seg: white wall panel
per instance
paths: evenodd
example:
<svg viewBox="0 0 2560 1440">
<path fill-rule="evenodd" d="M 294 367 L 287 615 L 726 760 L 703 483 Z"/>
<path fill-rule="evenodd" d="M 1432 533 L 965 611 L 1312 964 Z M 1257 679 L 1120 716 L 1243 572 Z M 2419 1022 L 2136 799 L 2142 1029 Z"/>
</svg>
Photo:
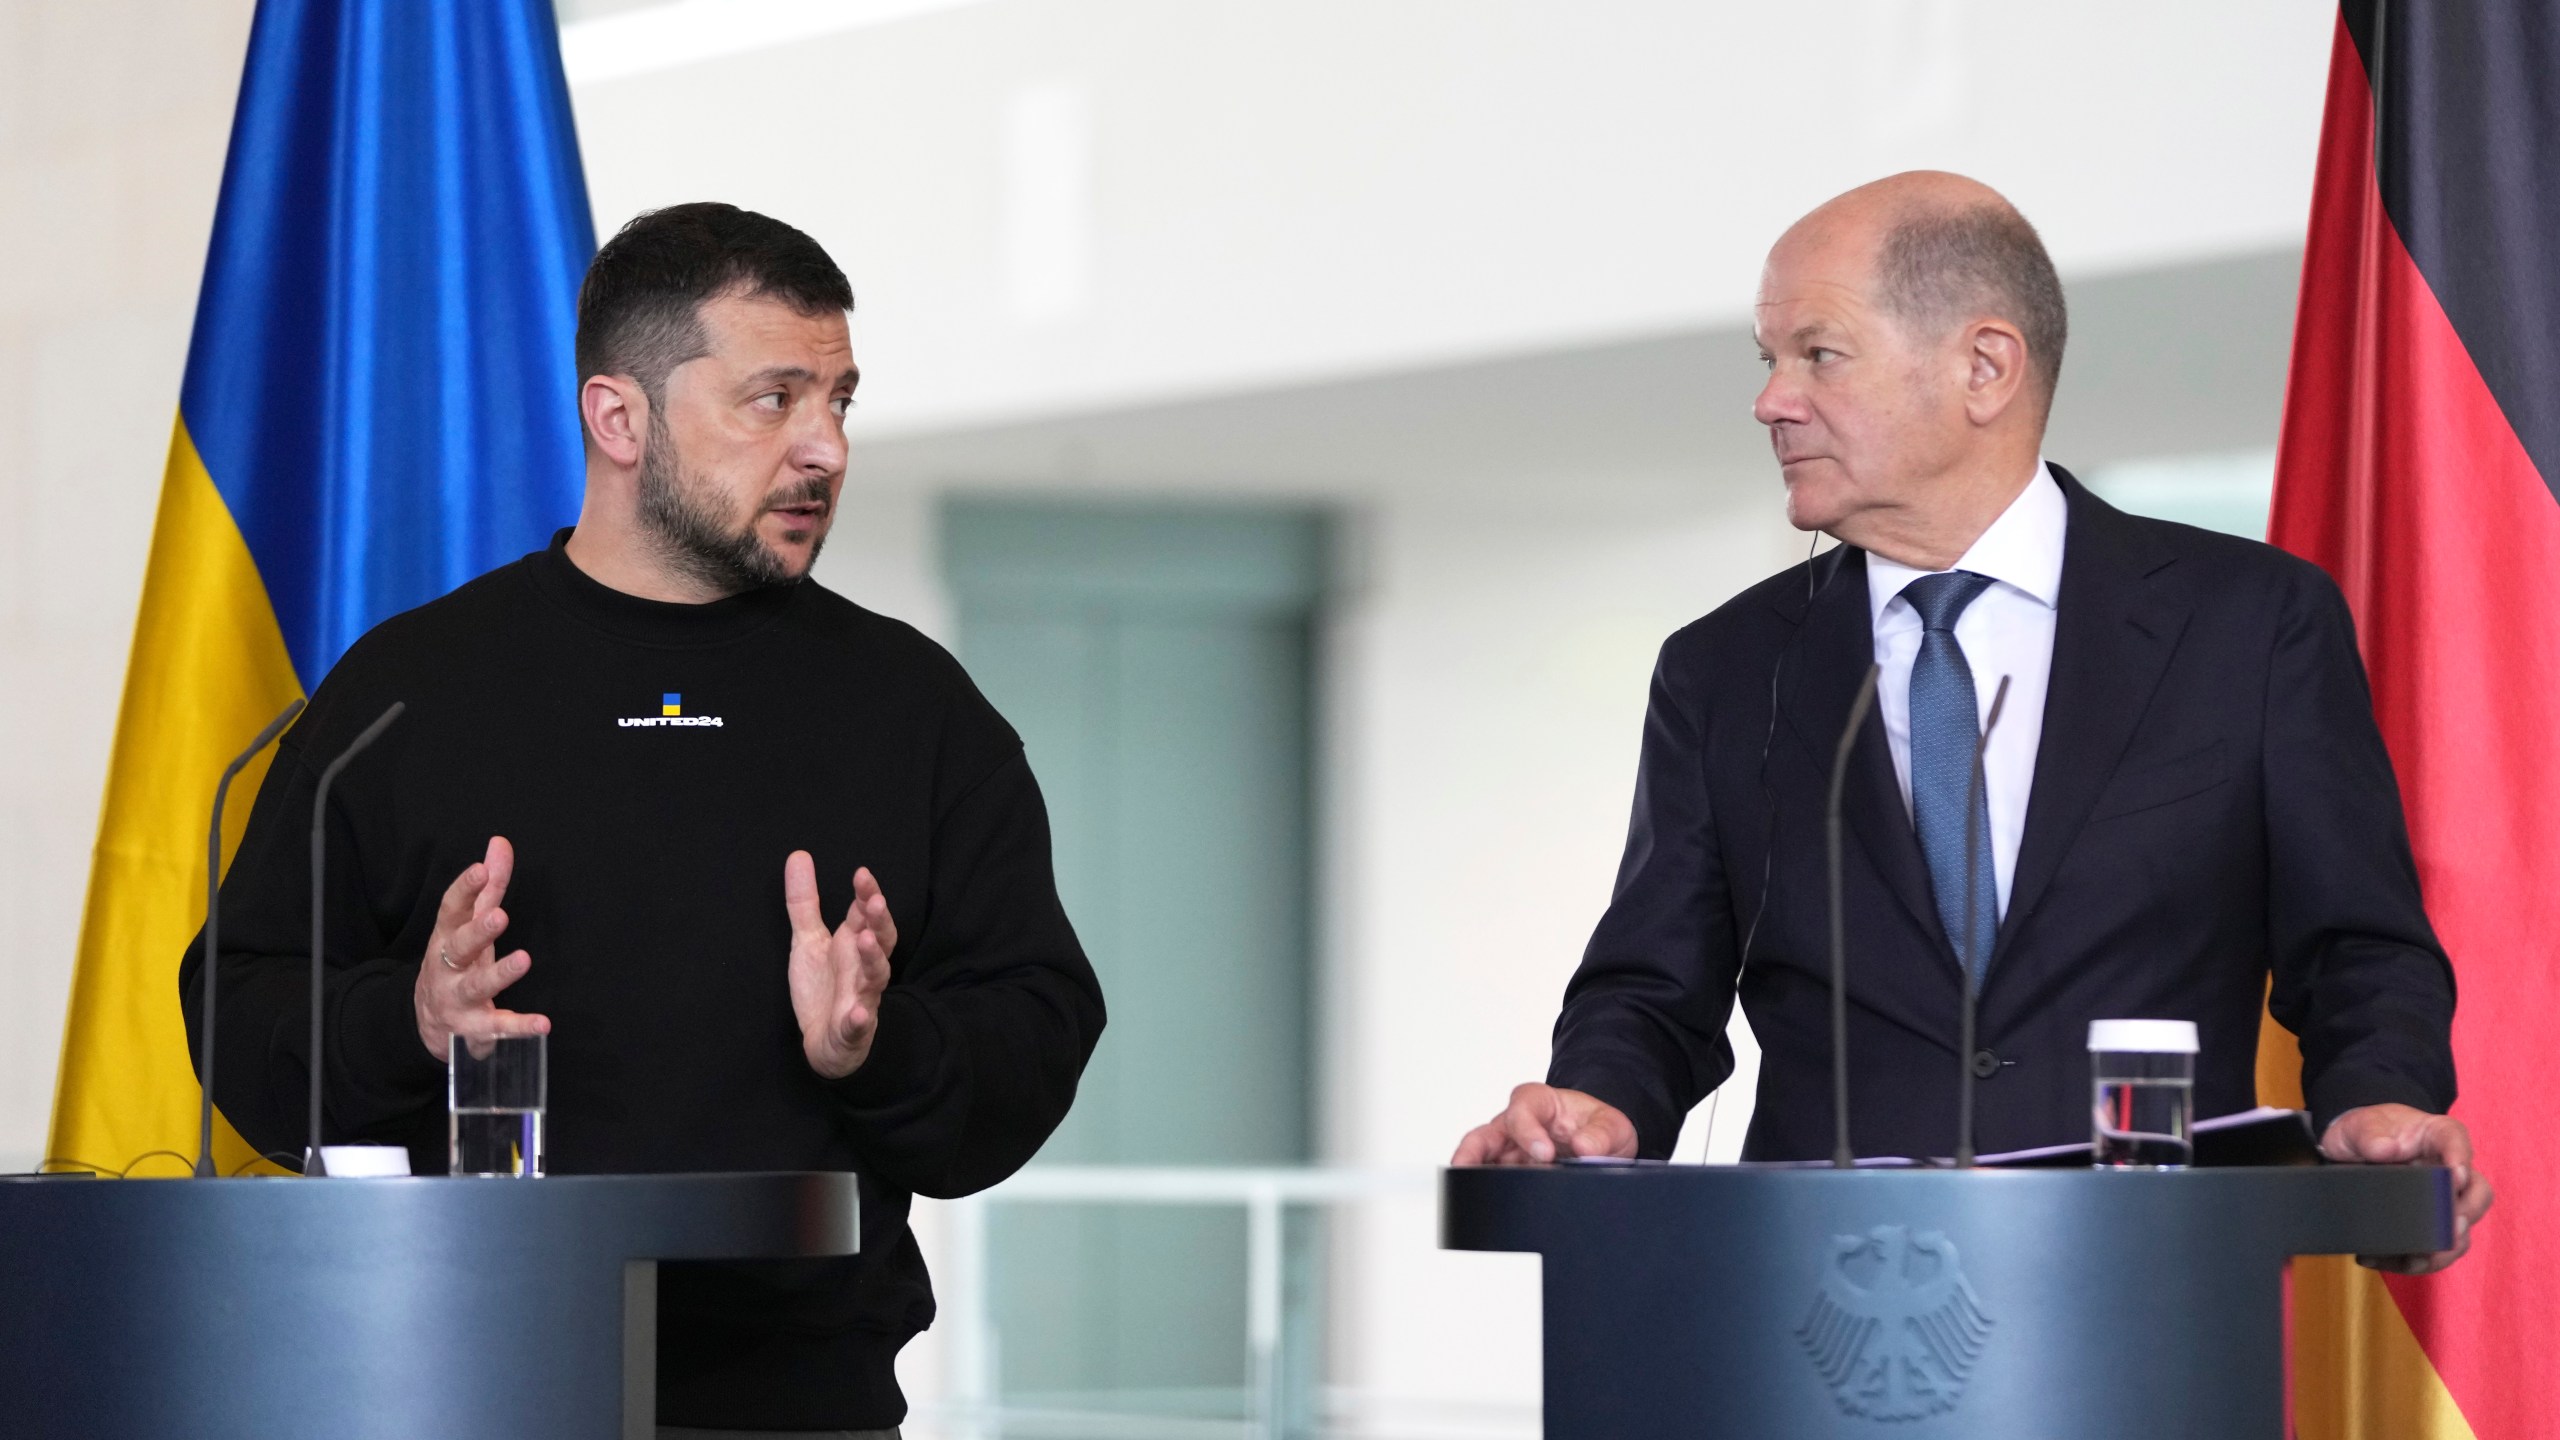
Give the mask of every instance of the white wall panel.
<svg viewBox="0 0 2560 1440">
<path fill-rule="evenodd" d="M 642 207 L 693 198 L 727 198 L 793 219 L 835 249 L 865 300 L 859 333 L 881 425 L 900 431 L 1205 393 L 1732 322 L 1743 316 L 1766 244 L 1796 214 L 1849 185 L 1916 164 L 1968 170 L 2006 189 L 2040 225 L 2071 276 L 2287 244 L 2302 228 L 2334 8 L 2303 0 L 2173 0 L 2134 11 L 2032 0 L 1818 0 L 1786 5 L 1699 4 L 1691 0 L 1301 0 L 1291 4 L 1142 0 L 987 0 L 886 23 L 860 25 L 576 91 L 598 218 L 609 229 Z M 1009 303 L 1005 135 L 1018 105 L 1063 87 L 1082 94 L 1089 118 L 1090 293 L 1069 320 Z"/>
</svg>

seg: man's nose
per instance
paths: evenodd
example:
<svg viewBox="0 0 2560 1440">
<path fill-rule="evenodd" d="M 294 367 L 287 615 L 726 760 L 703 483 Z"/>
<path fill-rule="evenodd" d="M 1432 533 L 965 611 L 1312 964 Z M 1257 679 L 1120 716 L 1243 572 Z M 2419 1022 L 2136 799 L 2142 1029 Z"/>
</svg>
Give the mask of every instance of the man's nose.
<svg viewBox="0 0 2560 1440">
<path fill-rule="evenodd" d="M 805 474 L 825 476 L 842 472 L 847 462 L 849 448 L 843 427 L 843 420 L 834 413 L 832 406 L 814 407 L 811 417 L 800 427 L 800 433 L 795 439 L 791 461 L 794 466 Z"/>
<path fill-rule="evenodd" d="M 1752 411 L 1754 419 L 1765 426 L 1774 426 L 1783 422 L 1804 419 L 1804 410 L 1800 393 L 1782 369 L 1774 369 L 1754 400 Z"/>
</svg>

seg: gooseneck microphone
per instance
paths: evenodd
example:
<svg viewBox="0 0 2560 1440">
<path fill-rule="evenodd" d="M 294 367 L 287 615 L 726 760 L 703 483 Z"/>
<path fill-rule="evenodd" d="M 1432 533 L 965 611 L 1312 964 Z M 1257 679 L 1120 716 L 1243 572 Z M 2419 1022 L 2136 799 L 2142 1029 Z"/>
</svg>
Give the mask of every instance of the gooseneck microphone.
<svg viewBox="0 0 2560 1440">
<path fill-rule="evenodd" d="M 311 920 L 308 1140 L 303 1170 L 306 1177 L 326 1174 L 322 1150 L 323 1038 L 325 853 L 325 820 L 328 795 L 340 771 L 373 742 L 405 711 L 405 702 L 395 702 L 362 732 L 321 773 L 314 796 L 311 844 L 312 893 Z"/>
<path fill-rule="evenodd" d="M 1853 748 L 1875 700 L 1880 666 L 1871 663 L 1859 686 L 1835 751 L 1826 809 L 1831 979 L 1831 1029 L 1835 1134 L 1834 1167 L 1854 1168 L 1855 1159 L 1850 1140 L 1845 979 L 1845 923 L 1842 808 L 1848 767 Z"/>
<path fill-rule="evenodd" d="M 223 770 L 214 796 L 208 838 L 207 906 L 203 934 L 203 974 L 201 1008 L 199 1078 L 201 1091 L 198 1152 L 192 1174 L 198 1178 L 212 1178 L 218 1173 L 213 1156 L 212 1127 L 215 1062 L 219 894 L 222 863 L 222 820 L 229 786 L 247 763 L 274 741 L 307 704 L 298 697 L 290 701 Z"/>
<path fill-rule="evenodd" d="M 1972 1168 L 1975 1162 L 1974 1127 L 1975 1052 L 1982 957 L 1977 952 L 1977 917 L 1976 913 L 1981 819 L 1979 815 L 1985 784 L 1985 758 L 1989 739 L 2000 718 L 2012 677 L 2002 676 L 1972 753 L 1966 807 L 1964 935 L 1960 960 L 1964 971 L 1961 1025 L 1958 1139 L 1954 1158 L 1958 1168 Z"/>
</svg>

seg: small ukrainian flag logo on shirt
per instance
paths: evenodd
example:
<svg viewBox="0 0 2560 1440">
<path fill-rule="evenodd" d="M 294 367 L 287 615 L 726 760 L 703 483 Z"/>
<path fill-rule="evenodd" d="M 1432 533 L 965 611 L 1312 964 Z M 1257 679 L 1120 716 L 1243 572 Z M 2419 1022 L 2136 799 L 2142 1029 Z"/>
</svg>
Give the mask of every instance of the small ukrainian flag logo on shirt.
<svg viewBox="0 0 2560 1440">
<path fill-rule="evenodd" d="M 722 728 L 725 722 L 719 715 L 685 714 L 682 695 L 677 692 L 662 692 L 660 710 L 657 715 L 628 716 L 619 718 L 617 723 L 620 728 Z"/>
</svg>

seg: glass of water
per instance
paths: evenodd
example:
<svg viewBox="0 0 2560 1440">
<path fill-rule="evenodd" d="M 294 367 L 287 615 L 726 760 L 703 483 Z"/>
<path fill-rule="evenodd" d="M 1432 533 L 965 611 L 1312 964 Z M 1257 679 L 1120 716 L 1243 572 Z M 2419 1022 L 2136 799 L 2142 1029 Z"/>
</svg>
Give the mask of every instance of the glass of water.
<svg viewBox="0 0 2560 1440">
<path fill-rule="evenodd" d="M 455 1035 L 450 1042 L 448 1075 L 449 1173 L 458 1176 L 538 1177 L 544 1173 L 547 1099 L 547 1035 L 476 1038 Z"/>
<path fill-rule="evenodd" d="M 2184 1168 L 2192 1162 L 2193 1083 L 2199 1033 L 2193 1021 L 2115 1019 L 2092 1021 L 2088 1039 L 2093 1079 L 2094 1165 L 2113 1168 Z"/>
</svg>

